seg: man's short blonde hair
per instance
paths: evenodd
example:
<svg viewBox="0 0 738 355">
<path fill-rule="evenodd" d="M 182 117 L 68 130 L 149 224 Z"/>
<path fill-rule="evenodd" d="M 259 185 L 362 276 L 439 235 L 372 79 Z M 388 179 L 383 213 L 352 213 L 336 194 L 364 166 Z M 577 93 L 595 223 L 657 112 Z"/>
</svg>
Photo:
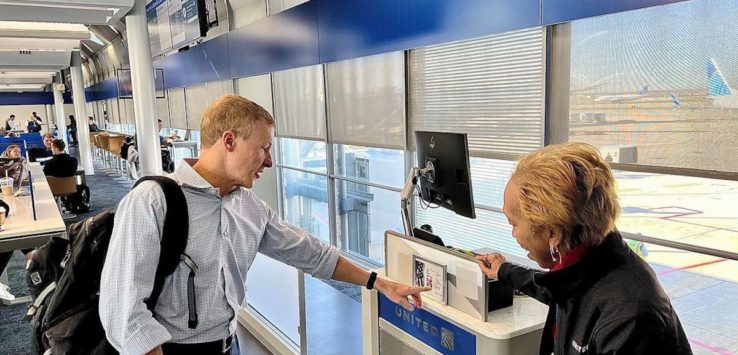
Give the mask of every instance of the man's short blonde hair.
<svg viewBox="0 0 738 355">
<path fill-rule="evenodd" d="M 615 222 L 620 212 L 620 208 L 615 189 L 615 181 L 612 172 L 595 147 L 586 143 L 570 142 L 557 145 L 551 145 L 529 154 L 521 158 L 513 174 L 519 186 L 519 213 L 530 221 L 534 231 L 545 228 L 554 231 L 562 231 L 562 240 L 559 246 L 560 252 L 566 252 L 581 244 L 592 246 L 600 244 L 606 235 L 615 228 Z"/>
<path fill-rule="evenodd" d="M 246 138 L 253 132 L 256 121 L 264 121 L 273 126 L 274 120 L 270 114 L 263 108 L 257 104 L 243 97 L 235 95 L 224 95 L 219 98 L 208 106 L 203 113 L 201 124 L 201 143 L 203 147 L 210 147 L 222 136 L 223 132 L 230 130 L 239 138 Z"/>
</svg>

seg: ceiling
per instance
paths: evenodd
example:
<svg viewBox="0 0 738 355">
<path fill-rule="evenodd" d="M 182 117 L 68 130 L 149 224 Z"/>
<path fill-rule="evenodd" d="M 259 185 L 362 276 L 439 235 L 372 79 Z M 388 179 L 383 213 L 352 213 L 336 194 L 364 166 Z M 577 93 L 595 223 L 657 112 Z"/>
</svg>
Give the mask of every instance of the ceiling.
<svg viewBox="0 0 738 355">
<path fill-rule="evenodd" d="M 80 51 L 83 57 L 88 57 L 119 35 L 121 27 L 125 28 L 121 21 L 133 6 L 135 0 L 76 0 L 62 1 L 40 0 L 0 0 L 0 92 L 43 91 L 52 80 L 52 76 L 60 70 L 69 66 L 72 51 Z"/>
</svg>

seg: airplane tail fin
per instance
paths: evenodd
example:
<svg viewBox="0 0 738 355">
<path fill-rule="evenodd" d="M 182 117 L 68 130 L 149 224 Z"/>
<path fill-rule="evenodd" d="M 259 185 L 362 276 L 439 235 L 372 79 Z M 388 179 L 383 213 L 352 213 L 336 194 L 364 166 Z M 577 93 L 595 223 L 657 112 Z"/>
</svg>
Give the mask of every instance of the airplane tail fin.
<svg viewBox="0 0 738 355">
<path fill-rule="evenodd" d="M 708 96 L 711 97 L 727 96 L 732 94 L 732 90 L 724 78 L 717 63 L 713 57 L 707 61 L 706 65 L 706 69 L 708 88 Z"/>
<path fill-rule="evenodd" d="M 677 109 L 681 106 L 681 103 L 679 99 L 672 93 L 669 93 L 670 96 L 674 105 L 674 107 L 672 108 L 672 112 L 673 111 Z"/>
</svg>

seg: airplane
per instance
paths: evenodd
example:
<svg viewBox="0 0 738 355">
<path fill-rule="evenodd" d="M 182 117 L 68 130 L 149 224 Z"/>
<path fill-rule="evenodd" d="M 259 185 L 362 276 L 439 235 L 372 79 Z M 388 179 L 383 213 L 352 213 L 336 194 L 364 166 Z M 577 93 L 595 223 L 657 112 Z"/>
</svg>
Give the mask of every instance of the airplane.
<svg viewBox="0 0 738 355">
<path fill-rule="evenodd" d="M 637 94 L 613 95 L 608 95 L 600 96 L 596 97 L 594 101 L 598 102 L 603 101 L 609 101 L 613 103 L 620 103 L 634 101 L 638 100 L 648 95 L 648 86 L 646 85 L 639 90 Z"/>
<path fill-rule="evenodd" d="M 713 104 L 715 106 L 727 108 L 738 108 L 738 96 L 726 81 L 715 59 L 710 57 L 706 64 L 706 69 L 708 89 L 708 97 L 714 99 Z"/>
<path fill-rule="evenodd" d="M 677 110 L 677 109 L 681 107 L 681 101 L 672 93 L 669 94 L 669 95 L 674 105 L 674 106 L 671 111 Z"/>
</svg>

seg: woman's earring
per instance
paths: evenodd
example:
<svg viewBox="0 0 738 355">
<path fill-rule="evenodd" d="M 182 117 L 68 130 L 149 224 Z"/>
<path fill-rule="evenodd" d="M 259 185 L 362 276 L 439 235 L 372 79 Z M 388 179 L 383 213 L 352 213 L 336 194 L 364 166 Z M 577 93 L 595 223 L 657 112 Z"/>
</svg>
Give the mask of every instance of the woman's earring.
<svg viewBox="0 0 738 355">
<path fill-rule="evenodd" d="M 556 262 L 558 261 L 559 252 L 558 247 L 554 247 L 556 246 L 550 248 L 550 254 L 553 261 Z"/>
</svg>

